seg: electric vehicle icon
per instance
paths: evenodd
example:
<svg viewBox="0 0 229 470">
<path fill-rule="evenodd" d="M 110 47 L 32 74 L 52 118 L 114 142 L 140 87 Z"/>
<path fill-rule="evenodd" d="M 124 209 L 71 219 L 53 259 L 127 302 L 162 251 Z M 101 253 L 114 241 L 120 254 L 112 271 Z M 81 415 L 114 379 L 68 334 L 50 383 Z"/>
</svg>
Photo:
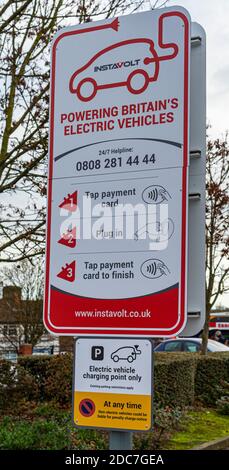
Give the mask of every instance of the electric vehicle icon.
<svg viewBox="0 0 229 470">
<path fill-rule="evenodd" d="M 100 51 L 96 54 L 82 67 L 75 72 L 70 79 L 69 88 L 71 93 L 76 94 L 81 101 L 89 101 L 93 99 L 99 90 L 126 86 L 129 92 L 133 94 L 140 94 L 148 87 L 149 83 L 157 80 L 159 71 L 159 63 L 152 39 L 143 38 L 139 39 L 137 38 L 116 43 Z M 138 64 L 139 60 L 134 59 L 134 50 L 136 45 L 147 45 L 148 53 L 143 61 L 148 67 L 147 72 L 145 69 L 128 65 L 137 62 Z M 127 45 L 129 55 L 131 45 L 133 59 L 127 61 L 127 50 L 124 54 Z M 111 58 L 111 54 L 118 51 L 118 54 L 115 54 L 115 61 Z M 99 66 L 101 62 L 106 65 Z M 98 69 L 97 73 L 93 72 Z M 102 72 L 98 73 L 100 69 Z M 90 75 L 87 75 L 88 71 Z"/>
<path fill-rule="evenodd" d="M 165 15 L 161 15 L 159 19 L 158 38 L 158 48 L 171 50 L 168 54 L 159 56 L 155 48 L 154 40 L 147 38 L 134 38 L 115 43 L 99 51 L 82 66 L 73 73 L 69 82 L 69 91 L 77 96 L 80 101 L 87 102 L 93 99 L 99 90 L 111 89 L 121 87 L 126 87 L 130 93 L 135 95 L 143 93 L 148 87 L 150 83 L 156 82 L 158 78 L 161 61 L 170 60 L 177 56 L 179 49 L 177 44 L 173 43 L 164 43 L 163 38 L 163 20 Z M 144 52 L 140 47 L 144 47 Z M 138 53 L 141 58 L 137 57 Z"/>
<path fill-rule="evenodd" d="M 118 349 L 111 354 L 111 358 L 114 362 L 118 362 L 121 360 L 125 360 L 130 363 L 132 363 L 135 359 L 136 361 L 137 356 L 141 354 L 141 350 L 140 350 L 138 345 L 133 346 L 135 347 L 129 346 L 122 347 Z"/>
</svg>

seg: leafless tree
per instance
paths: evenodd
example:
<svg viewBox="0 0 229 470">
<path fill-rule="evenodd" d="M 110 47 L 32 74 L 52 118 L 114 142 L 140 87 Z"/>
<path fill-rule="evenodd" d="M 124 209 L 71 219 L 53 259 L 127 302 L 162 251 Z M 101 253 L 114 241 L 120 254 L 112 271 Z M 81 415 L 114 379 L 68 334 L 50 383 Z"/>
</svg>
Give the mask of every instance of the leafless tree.
<svg viewBox="0 0 229 470">
<path fill-rule="evenodd" d="M 4 300 L 4 312 L 0 312 L 4 315 L 4 319 L 0 318 L 2 324 L 1 331 L 2 345 L 8 344 L 12 349 L 18 353 L 22 343 L 28 343 L 34 346 L 38 343 L 45 331 L 42 320 L 43 302 L 43 285 L 44 271 L 42 259 L 37 259 L 35 268 L 28 260 L 24 260 L 18 265 L 13 265 L 9 268 L 3 267 L 0 274 L 0 279 L 4 286 L 12 286 L 20 288 L 17 295 L 17 291 Z"/>
<path fill-rule="evenodd" d="M 210 312 L 222 295 L 229 290 L 229 188 L 228 184 L 229 168 L 229 148 L 228 138 L 227 134 L 224 140 L 208 141 L 206 171 L 207 169 L 206 194 L 206 318 L 203 333 L 202 353 L 206 353 L 207 343 L 209 328 L 209 318 Z"/>
<path fill-rule="evenodd" d="M 0 273 L 0 280 L 5 286 L 7 285 L 21 288 L 22 296 L 22 300 L 32 300 L 34 301 L 43 299 L 44 281 L 44 262 L 42 257 L 36 258 L 36 263 L 32 264 L 29 260 L 26 259 L 13 265 L 9 266 L 2 266 Z"/>
<path fill-rule="evenodd" d="M 55 32 L 63 26 L 105 18 L 127 12 L 131 13 L 142 7 L 154 8 L 165 4 L 165 1 L 155 1 L 152 5 L 144 0 L 113 0 L 109 1 L 89 0 L 0 0 L 0 184 L 1 201 L 0 208 L 1 213 L 0 228 L 0 260 L 6 262 L 18 261 L 40 255 L 44 252 L 45 238 L 45 216 L 44 197 L 46 193 L 46 173 L 48 141 L 49 71 L 50 67 L 49 54 L 50 42 Z"/>
</svg>

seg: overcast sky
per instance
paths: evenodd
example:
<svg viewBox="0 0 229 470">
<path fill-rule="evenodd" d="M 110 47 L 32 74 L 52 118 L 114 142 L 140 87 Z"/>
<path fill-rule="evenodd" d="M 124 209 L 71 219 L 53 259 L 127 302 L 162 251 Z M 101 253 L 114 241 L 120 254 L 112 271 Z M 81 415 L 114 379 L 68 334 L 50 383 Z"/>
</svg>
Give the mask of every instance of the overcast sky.
<svg viewBox="0 0 229 470">
<path fill-rule="evenodd" d="M 210 136 L 214 137 L 221 137 L 229 127 L 229 0 L 170 0 L 167 6 L 179 5 L 185 7 L 189 12 L 193 21 L 200 23 L 205 29 L 207 37 L 207 119 L 210 123 L 212 127 L 210 131 Z"/>
</svg>

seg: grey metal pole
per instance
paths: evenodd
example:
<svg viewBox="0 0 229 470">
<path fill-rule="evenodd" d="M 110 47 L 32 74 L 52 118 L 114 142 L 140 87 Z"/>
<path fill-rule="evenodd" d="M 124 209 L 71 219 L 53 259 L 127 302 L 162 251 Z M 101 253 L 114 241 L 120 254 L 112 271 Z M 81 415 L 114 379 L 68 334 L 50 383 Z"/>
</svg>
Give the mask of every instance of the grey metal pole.
<svg viewBox="0 0 229 470">
<path fill-rule="evenodd" d="M 111 431 L 109 437 L 109 449 L 112 450 L 132 450 L 132 432 L 116 431 Z"/>
</svg>

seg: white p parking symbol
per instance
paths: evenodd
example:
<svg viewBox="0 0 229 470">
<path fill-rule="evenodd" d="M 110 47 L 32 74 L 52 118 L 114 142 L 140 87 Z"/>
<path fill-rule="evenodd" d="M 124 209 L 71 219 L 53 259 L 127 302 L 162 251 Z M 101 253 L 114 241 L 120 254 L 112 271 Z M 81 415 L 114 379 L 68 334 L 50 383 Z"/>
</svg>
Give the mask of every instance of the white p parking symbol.
<svg viewBox="0 0 229 470">
<path fill-rule="evenodd" d="M 91 359 L 94 360 L 103 360 L 104 356 L 104 347 L 102 346 L 92 346 L 91 351 Z"/>
</svg>

